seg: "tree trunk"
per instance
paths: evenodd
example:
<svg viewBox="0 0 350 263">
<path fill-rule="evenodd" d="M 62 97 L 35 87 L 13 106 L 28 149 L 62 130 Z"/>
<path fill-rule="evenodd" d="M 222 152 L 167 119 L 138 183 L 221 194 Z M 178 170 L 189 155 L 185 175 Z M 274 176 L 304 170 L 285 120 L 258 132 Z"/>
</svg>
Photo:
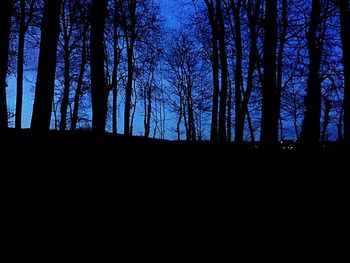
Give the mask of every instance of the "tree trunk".
<svg viewBox="0 0 350 263">
<path fill-rule="evenodd" d="M 221 0 L 216 0 L 217 16 L 219 31 L 219 48 L 220 52 L 221 74 L 221 91 L 220 95 L 219 128 L 219 142 L 227 142 L 227 118 L 226 120 L 227 110 L 228 76 L 228 67 L 226 47 L 226 36 L 225 25 L 222 10 L 221 4 Z"/>
<path fill-rule="evenodd" d="M 297 100 L 295 92 L 293 91 L 294 92 L 293 95 L 293 122 L 295 134 L 297 140 L 301 139 L 300 138 L 299 134 L 298 117 L 298 111 Z"/>
<path fill-rule="evenodd" d="M 131 0 L 129 6 L 130 18 L 131 24 L 129 30 L 126 35 L 127 35 L 127 61 L 128 73 L 126 89 L 125 103 L 124 116 L 124 134 L 127 136 L 131 136 L 130 125 L 131 106 L 133 90 L 134 74 L 134 52 L 136 32 L 136 0 Z"/>
<path fill-rule="evenodd" d="M 74 100 L 74 105 L 71 123 L 71 131 L 76 131 L 77 127 L 79 112 L 80 99 L 82 94 L 83 81 L 85 72 L 85 67 L 87 62 L 86 53 L 86 42 L 87 26 L 86 26 L 83 33 L 82 45 L 81 62 L 80 69 L 77 86 L 75 93 Z"/>
<path fill-rule="evenodd" d="M 117 134 L 118 130 L 118 118 L 117 114 L 118 100 L 118 80 L 117 82 L 118 69 L 120 58 L 118 43 L 119 39 L 118 28 L 118 7 L 117 2 L 115 2 L 114 11 L 114 34 L 113 45 L 114 61 L 113 66 L 112 81 L 113 95 L 112 116 L 112 129 L 114 134 Z"/>
<path fill-rule="evenodd" d="M 18 130 L 22 128 L 22 118 L 23 96 L 23 86 L 24 64 L 24 55 L 26 26 L 26 5 L 25 0 L 21 0 L 20 3 L 20 7 L 19 30 L 18 41 L 17 74 L 17 78 L 16 109 L 15 126 Z"/>
<path fill-rule="evenodd" d="M 181 130 L 182 114 L 183 116 L 182 111 L 182 102 L 180 102 L 179 114 L 178 117 L 176 129 L 178 142 L 179 141 L 181 141 Z"/>
<path fill-rule="evenodd" d="M 337 124 L 337 129 L 338 141 L 339 143 L 343 142 L 343 129 L 344 113 L 344 103 L 343 103 L 340 114 L 339 115 L 338 121 Z"/>
<path fill-rule="evenodd" d="M 187 102 L 188 114 L 189 140 L 194 141 L 196 141 L 196 128 L 194 114 L 193 106 L 192 89 L 190 86 L 188 89 L 189 90 L 187 96 Z"/>
<path fill-rule="evenodd" d="M 147 106 L 145 124 L 145 137 L 148 138 L 150 137 L 151 127 L 151 122 L 152 104 L 152 87 L 150 86 L 147 87 L 146 98 L 146 102 Z"/>
<path fill-rule="evenodd" d="M 134 96 L 133 106 L 132 104 L 131 106 L 132 110 L 130 124 L 130 129 L 129 136 L 132 136 L 134 131 L 134 123 L 136 111 L 137 99 L 137 94 L 135 90 L 136 89 L 132 89 L 135 91 Z"/>
<path fill-rule="evenodd" d="M 8 60 L 9 48 L 9 44 L 11 25 L 11 20 L 13 8 L 13 4 L 12 0 L 0 0 L 0 39 L 1 37 L 0 46 L 0 131 L 8 128 L 8 124 L 7 113 L 7 100 L 6 96 L 7 80 Z"/>
<path fill-rule="evenodd" d="M 208 1 L 206 1 L 212 36 L 212 59 L 211 64 L 212 62 L 213 82 L 213 88 L 212 109 L 211 132 L 211 141 L 216 142 L 218 139 L 218 118 L 219 96 L 220 91 L 219 80 L 219 57 L 218 36 L 218 32 L 216 19 L 215 10 L 213 4 Z"/>
<path fill-rule="evenodd" d="M 277 61 L 277 90 L 276 99 L 275 116 L 274 123 L 279 122 L 280 122 L 281 138 L 282 141 L 283 139 L 283 135 L 282 137 L 283 131 L 281 115 L 281 104 L 282 94 L 283 71 L 284 53 L 286 41 L 288 26 L 287 2 L 287 0 L 282 0 L 282 13 L 281 32 L 279 38 L 279 47 Z"/>
<path fill-rule="evenodd" d="M 228 97 L 227 114 L 227 140 L 230 144 L 232 141 L 232 95 L 233 97 L 232 90 L 232 84 L 230 80 L 229 87 Z"/>
<path fill-rule="evenodd" d="M 349 0 L 340 1 L 341 25 L 341 34 L 343 46 L 343 53 L 344 75 L 345 79 L 344 100 L 344 137 L 345 143 L 350 144 L 350 50 L 349 52 L 350 44 L 350 19 Z"/>
<path fill-rule="evenodd" d="M 92 5 L 91 24 L 91 70 L 92 99 L 93 119 L 93 131 L 99 133 L 105 133 L 107 111 L 107 105 L 108 95 L 106 89 L 104 63 L 105 59 L 104 44 L 104 35 L 105 23 L 107 12 L 107 0 L 94 0 Z"/>
<path fill-rule="evenodd" d="M 63 95 L 60 112 L 61 116 L 60 125 L 60 129 L 61 131 L 65 131 L 67 127 L 67 111 L 69 102 L 70 86 L 70 56 L 69 43 L 65 43 L 64 52 L 64 90 Z"/>
<path fill-rule="evenodd" d="M 331 103 L 327 98 L 325 101 L 324 119 L 322 131 L 321 141 L 324 142 L 326 142 L 327 138 L 327 132 L 330 120 L 330 113 L 332 108 Z"/>
<path fill-rule="evenodd" d="M 262 120 L 261 131 L 261 142 L 269 144 L 277 143 L 278 139 L 278 128 L 279 126 L 278 121 L 275 117 L 276 113 L 277 100 L 276 71 L 276 55 L 278 34 L 277 27 L 277 0 L 267 0 L 266 3 L 265 26 L 264 55 L 264 69 L 263 92 Z"/>
<path fill-rule="evenodd" d="M 243 99 L 241 107 L 236 118 L 236 125 L 235 130 L 237 138 L 236 139 L 237 142 L 243 142 L 244 132 L 246 117 L 249 112 L 248 107 L 253 88 L 254 73 L 256 70 L 258 59 L 257 38 L 258 40 L 257 26 L 259 17 L 260 5 L 260 0 L 255 2 L 255 6 L 253 6 L 251 1 L 248 2 L 248 16 L 250 32 L 250 46 L 248 68 L 247 85 L 245 93 L 243 90 L 243 76 L 242 79 L 241 89 L 243 93 Z"/>
<path fill-rule="evenodd" d="M 234 17 L 235 27 L 235 37 L 236 57 L 235 80 L 235 112 L 236 116 L 235 133 L 235 141 L 239 143 L 243 142 L 244 132 L 244 118 L 241 117 L 243 112 L 242 105 L 242 93 L 243 79 L 242 72 L 243 50 L 242 42 L 241 21 L 240 15 L 241 7 L 241 0 L 238 1 L 237 6 L 234 0 L 231 0 L 231 5 Z"/>
<path fill-rule="evenodd" d="M 322 45 L 322 41 L 319 36 L 320 31 L 321 17 L 320 19 L 322 8 L 320 0 L 312 0 L 312 10 L 310 19 L 310 23 L 308 35 L 308 45 L 310 61 L 309 68 L 308 86 L 307 90 L 306 101 L 306 110 L 302 127 L 301 141 L 309 144 L 318 143 L 320 139 L 320 130 L 321 108 L 321 81 L 319 73 L 321 64 L 322 51 L 323 47 Z"/>
<path fill-rule="evenodd" d="M 251 115 L 249 110 L 247 110 L 247 116 L 248 126 L 249 128 L 251 141 L 254 142 L 256 141 L 254 132 L 254 128 L 252 122 Z"/>
<path fill-rule="evenodd" d="M 57 57 L 56 57 L 60 28 L 59 21 L 60 23 L 61 0 L 45 0 L 44 5 L 44 11 L 41 29 L 41 40 L 39 60 L 38 71 L 36 85 L 36 89 L 31 126 L 31 129 L 38 132 L 46 132 L 50 129 L 52 109 L 54 96 L 55 78 L 56 65 Z"/>
</svg>

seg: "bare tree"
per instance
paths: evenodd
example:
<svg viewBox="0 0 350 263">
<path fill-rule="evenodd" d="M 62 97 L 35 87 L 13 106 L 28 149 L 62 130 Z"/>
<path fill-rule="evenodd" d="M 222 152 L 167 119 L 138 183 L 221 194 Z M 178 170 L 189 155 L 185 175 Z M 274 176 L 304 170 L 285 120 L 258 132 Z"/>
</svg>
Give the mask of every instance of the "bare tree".
<svg viewBox="0 0 350 263">
<path fill-rule="evenodd" d="M 50 128 L 54 91 L 56 64 L 56 57 L 60 27 L 59 24 L 60 18 L 61 0 L 44 0 L 44 8 L 43 19 L 41 29 L 41 40 L 38 71 L 37 77 L 35 98 L 32 119 L 31 127 L 34 131 L 45 132 L 49 130 Z"/>
<path fill-rule="evenodd" d="M 308 86 L 306 100 L 306 109 L 301 136 L 301 140 L 306 143 L 315 143 L 319 142 L 321 129 L 320 125 L 321 113 L 321 102 L 322 98 L 321 91 L 321 79 L 320 74 L 321 62 L 324 46 L 324 38 L 326 30 L 326 19 L 327 21 L 326 11 L 330 1 L 316 0 L 312 0 L 312 9 L 310 17 L 310 23 L 307 37 L 308 43 L 308 48 L 310 60 L 309 67 Z"/>
<path fill-rule="evenodd" d="M 32 0 L 27 3 L 29 1 L 23 0 L 19 0 L 19 13 L 18 18 L 19 26 L 18 43 L 17 66 L 17 87 L 16 104 L 16 108 L 15 125 L 16 129 L 22 129 L 22 118 L 23 96 L 23 87 L 24 65 L 24 58 L 25 40 L 26 34 L 32 22 L 34 15 L 36 0 Z"/>
<path fill-rule="evenodd" d="M 339 0 L 340 13 L 341 21 L 341 33 L 343 48 L 343 55 L 344 73 L 345 81 L 344 102 L 344 138 L 346 143 L 350 143 L 350 53 L 349 49 L 350 45 L 350 19 L 349 0 Z"/>
<path fill-rule="evenodd" d="M 279 116 L 276 117 L 278 110 L 276 106 L 278 106 L 276 68 L 276 56 L 278 36 L 277 23 L 277 0 L 266 0 L 265 27 L 264 54 L 264 70 L 263 93 L 262 125 L 261 126 L 261 141 L 265 143 L 275 143 L 278 139 L 278 126 Z"/>
<path fill-rule="evenodd" d="M 1 39 L 0 46 L 0 130 L 5 130 L 8 126 L 7 101 L 6 95 L 7 81 L 8 60 L 9 44 L 10 38 L 11 20 L 13 8 L 13 0 L 5 0 L 0 2 L 0 35 Z"/>
<path fill-rule="evenodd" d="M 92 5 L 91 18 L 91 39 L 90 43 L 91 55 L 91 75 L 93 115 L 93 131 L 100 133 L 105 132 L 107 112 L 108 93 L 106 89 L 105 73 L 104 64 L 105 58 L 104 43 L 104 39 L 105 25 L 107 13 L 107 0 L 94 0 Z"/>
</svg>

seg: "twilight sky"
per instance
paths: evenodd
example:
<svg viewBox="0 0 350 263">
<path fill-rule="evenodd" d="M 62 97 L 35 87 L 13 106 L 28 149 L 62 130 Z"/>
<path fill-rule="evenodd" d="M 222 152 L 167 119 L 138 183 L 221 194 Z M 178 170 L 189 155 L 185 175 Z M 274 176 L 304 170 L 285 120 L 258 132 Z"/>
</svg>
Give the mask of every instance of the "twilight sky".
<svg viewBox="0 0 350 263">
<path fill-rule="evenodd" d="M 166 20 L 167 26 L 171 28 L 173 28 L 177 26 L 179 22 L 178 19 L 179 14 L 180 10 L 179 6 L 179 0 L 157 0 L 161 8 L 162 14 Z"/>
<path fill-rule="evenodd" d="M 29 128 L 30 126 L 34 96 L 35 86 L 36 73 L 33 75 L 28 72 L 25 73 L 24 86 L 24 91 L 23 114 L 23 128 Z M 166 28 L 178 28 L 180 21 L 179 17 L 184 14 L 180 2 L 184 0 L 157 0 L 161 8 L 162 15 L 166 20 Z M 10 75 L 8 79 L 8 87 L 7 91 L 8 103 L 9 108 L 12 112 L 15 108 L 16 94 L 16 78 Z M 136 123 L 135 128 L 138 128 Z"/>
</svg>

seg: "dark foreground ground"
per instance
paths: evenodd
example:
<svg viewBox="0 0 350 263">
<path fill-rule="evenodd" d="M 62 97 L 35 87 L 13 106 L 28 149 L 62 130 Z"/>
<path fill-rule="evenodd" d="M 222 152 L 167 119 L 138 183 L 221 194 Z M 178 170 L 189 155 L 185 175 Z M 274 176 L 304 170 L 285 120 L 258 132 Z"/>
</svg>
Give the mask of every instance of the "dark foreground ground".
<svg viewBox="0 0 350 263">
<path fill-rule="evenodd" d="M 166 147 L 169 149 L 178 147 L 185 148 L 185 147 L 195 149 L 199 148 L 204 149 L 210 149 L 217 148 L 226 149 L 233 153 L 260 153 L 264 152 L 277 153 L 303 153 L 308 152 L 321 153 L 350 153 L 350 147 L 344 145 L 340 143 L 334 142 L 324 143 L 307 147 L 294 141 L 285 141 L 273 146 L 269 145 L 261 145 L 259 142 L 255 143 L 248 143 L 238 144 L 234 143 L 228 144 L 214 144 L 207 141 L 194 142 L 161 140 L 157 139 L 148 139 L 136 136 L 128 137 L 121 135 L 114 135 L 109 133 L 103 134 L 95 134 L 89 131 L 65 132 L 53 131 L 43 134 L 34 133 L 29 130 L 25 130 L 17 131 L 10 128 L 8 131 L 0 133 L 0 143 L 5 147 L 34 147 L 36 146 L 56 148 L 58 150 L 65 147 L 72 148 L 76 147 L 87 148 L 102 147 L 113 152 L 118 152 L 118 148 L 129 147 Z"/>
<path fill-rule="evenodd" d="M 124 192 L 131 198 L 135 197 L 138 201 L 148 200 L 166 206 L 180 202 L 186 207 L 215 203 L 218 208 L 234 205 L 246 207 L 292 207 L 309 211 L 316 207 L 325 212 L 340 207 L 335 211 L 350 212 L 350 157 L 347 153 L 347 147 L 334 143 L 319 145 L 311 148 L 289 142 L 270 147 L 262 146 L 258 144 L 230 145 L 216 145 L 206 142 L 194 143 L 148 140 L 138 137 L 129 138 L 107 134 L 98 135 L 87 132 L 68 133 L 52 132 L 40 135 L 25 131 L 10 130 L 0 135 L 1 166 L 0 173 L 2 179 L 18 180 L 26 190 L 31 189 L 27 184 L 50 193 L 57 186 L 72 194 L 82 191 L 91 194 L 115 196 Z"/>
<path fill-rule="evenodd" d="M 91 245 L 103 241 L 104 249 L 117 246 L 111 239 L 121 243 L 120 249 L 128 251 L 128 257 L 135 254 L 135 242 L 139 243 L 138 247 L 153 246 L 155 250 L 140 249 L 143 258 L 153 258 L 161 252 L 166 254 L 166 258 L 186 258 L 179 255 L 196 254 L 208 258 L 208 253 L 216 246 L 222 251 L 246 251 L 244 257 L 257 253 L 260 257 L 269 250 L 263 249 L 259 252 L 258 247 L 269 245 L 268 240 L 273 238 L 274 242 L 270 247 L 271 254 L 282 253 L 289 258 L 298 251 L 309 251 L 311 240 L 317 240 L 321 243 L 329 233 L 348 238 L 346 230 L 349 225 L 350 191 L 350 160 L 345 147 L 335 144 L 322 145 L 312 148 L 305 148 L 291 143 L 281 144 L 272 148 L 249 144 L 241 145 L 215 145 L 208 143 L 183 143 L 108 135 L 97 135 L 87 132 L 35 135 L 28 131 L 18 132 L 11 130 L 0 135 L 0 181 L 2 201 L 1 211 L 5 226 L 13 224 L 18 231 L 30 237 L 37 236 L 37 229 L 53 229 L 55 237 L 62 236 L 65 243 L 75 249 L 77 243 L 75 238 L 69 238 L 73 233 L 78 239 Z M 111 238 L 92 238 L 97 233 Z M 216 253 L 212 261 L 216 262 L 221 253 Z M 284 242 L 294 243 L 298 248 L 288 245 Z M 195 246 L 200 246 L 205 250 L 194 250 Z M 341 239 L 326 239 L 327 243 Z M 23 242 L 32 243 L 31 239 Z"/>
</svg>

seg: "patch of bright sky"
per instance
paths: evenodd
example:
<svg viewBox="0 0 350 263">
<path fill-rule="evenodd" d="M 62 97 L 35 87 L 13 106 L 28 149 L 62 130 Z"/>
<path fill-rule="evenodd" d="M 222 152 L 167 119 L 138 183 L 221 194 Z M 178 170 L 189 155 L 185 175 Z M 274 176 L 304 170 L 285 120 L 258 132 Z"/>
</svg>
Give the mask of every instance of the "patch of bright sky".
<svg viewBox="0 0 350 263">
<path fill-rule="evenodd" d="M 179 5 L 178 0 L 157 0 L 159 4 L 161 9 L 162 15 L 166 20 L 166 24 L 168 28 L 176 28 L 178 27 L 180 22 L 179 19 L 178 13 L 179 9 L 178 10 Z"/>
<path fill-rule="evenodd" d="M 174 29 L 179 27 L 181 23 L 181 13 L 183 13 L 181 6 L 181 0 L 156 0 L 160 6 L 162 15 L 165 19 L 166 27 L 170 29 Z M 24 128 L 29 128 L 30 124 L 34 95 L 35 85 L 31 82 L 24 80 L 24 90 L 23 113 L 23 122 L 22 124 Z M 8 86 L 7 93 L 9 110 L 13 112 L 15 110 L 16 96 L 16 78 L 12 76 L 8 80 Z M 33 75 L 33 82 L 35 78 Z M 25 74 L 28 75 L 28 72 Z"/>
</svg>

